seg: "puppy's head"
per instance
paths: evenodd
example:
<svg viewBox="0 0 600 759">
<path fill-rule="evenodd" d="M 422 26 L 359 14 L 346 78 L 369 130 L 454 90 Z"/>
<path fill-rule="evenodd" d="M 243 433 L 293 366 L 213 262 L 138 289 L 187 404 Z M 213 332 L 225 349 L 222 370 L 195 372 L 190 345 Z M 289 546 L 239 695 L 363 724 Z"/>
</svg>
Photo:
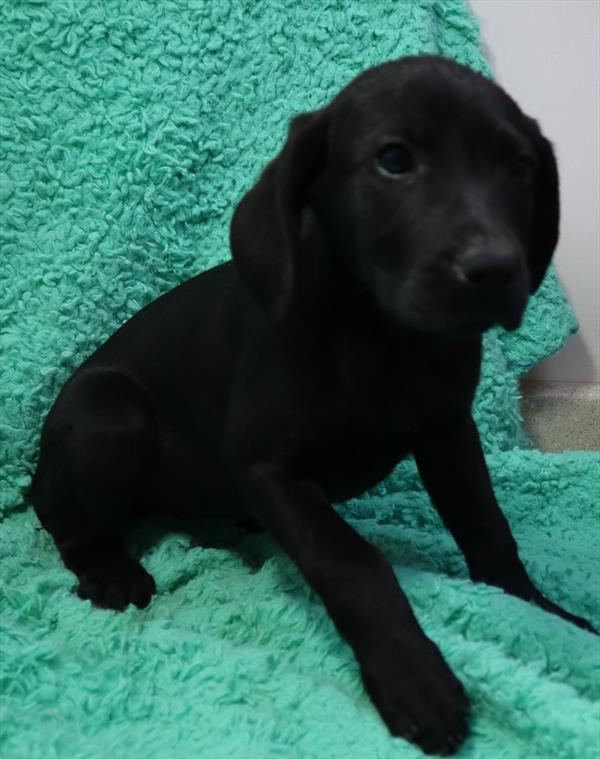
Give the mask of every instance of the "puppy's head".
<svg viewBox="0 0 600 759">
<path fill-rule="evenodd" d="M 541 283 L 558 238 L 559 206 L 557 168 L 552 148 L 532 119 L 528 118 L 500 87 L 464 66 L 435 57 L 407 58 L 370 69 L 351 83 L 326 108 L 293 119 L 285 146 L 237 208 L 231 230 L 232 252 L 243 276 L 262 303 L 278 318 L 294 307 L 303 271 L 316 271 L 310 259 L 315 252 L 303 232 L 308 214 L 326 244 L 318 249 L 371 296 L 382 312 L 403 327 L 450 336 L 477 334 L 498 323 L 511 330 L 519 325 L 528 297 Z"/>
</svg>

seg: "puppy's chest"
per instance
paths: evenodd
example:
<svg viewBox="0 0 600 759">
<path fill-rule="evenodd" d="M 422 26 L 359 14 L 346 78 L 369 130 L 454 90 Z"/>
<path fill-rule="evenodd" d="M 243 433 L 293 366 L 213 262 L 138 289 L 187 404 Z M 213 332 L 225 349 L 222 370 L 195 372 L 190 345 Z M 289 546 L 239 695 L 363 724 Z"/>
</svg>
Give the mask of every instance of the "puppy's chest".
<svg viewBox="0 0 600 759">
<path fill-rule="evenodd" d="M 465 386 L 464 380 L 450 368 L 435 364 L 403 367 L 400 361 L 374 361 L 369 364 L 356 365 L 349 375 L 341 377 L 332 374 L 332 382 L 328 383 L 315 428 L 311 457 L 313 465 L 328 495 L 334 500 L 342 500 L 359 494 L 385 477 L 399 461 L 411 452 L 416 438 L 460 409 L 469 410 L 471 390 Z"/>
<path fill-rule="evenodd" d="M 476 376 L 464 370 L 464 365 L 457 366 L 450 360 L 430 360 L 392 355 L 380 357 L 376 353 L 366 350 L 349 354 L 346 361 L 337 361 L 324 384 L 327 389 L 322 395 L 324 401 L 321 406 L 325 428 L 331 430 L 331 434 L 346 437 L 351 429 L 355 429 L 358 437 L 369 433 L 375 440 L 408 439 L 441 417 L 452 414 L 461 407 L 468 408 L 476 385 Z"/>
</svg>

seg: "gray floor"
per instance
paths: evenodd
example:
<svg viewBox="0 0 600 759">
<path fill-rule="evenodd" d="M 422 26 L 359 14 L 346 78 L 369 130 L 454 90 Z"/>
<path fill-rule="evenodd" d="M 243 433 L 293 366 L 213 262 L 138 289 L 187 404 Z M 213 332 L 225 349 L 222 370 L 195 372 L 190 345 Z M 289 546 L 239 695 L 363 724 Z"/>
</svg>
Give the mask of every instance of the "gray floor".
<svg viewBox="0 0 600 759">
<path fill-rule="evenodd" d="M 600 385 L 591 383 L 563 383 L 530 381 L 524 380 L 521 386 L 522 398 L 521 405 L 525 429 L 528 435 L 541 450 L 548 451 L 577 450 L 600 450 Z"/>
</svg>

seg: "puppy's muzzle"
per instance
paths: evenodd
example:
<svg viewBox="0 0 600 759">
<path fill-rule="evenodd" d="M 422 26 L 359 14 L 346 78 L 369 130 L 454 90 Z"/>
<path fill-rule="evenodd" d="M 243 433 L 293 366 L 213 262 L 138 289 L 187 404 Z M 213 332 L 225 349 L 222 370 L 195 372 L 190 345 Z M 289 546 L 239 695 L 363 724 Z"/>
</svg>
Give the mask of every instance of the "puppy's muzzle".
<svg viewBox="0 0 600 759">
<path fill-rule="evenodd" d="M 498 241 L 479 241 L 466 247 L 455 256 L 451 266 L 452 274 L 456 287 L 462 295 L 461 299 L 471 311 L 488 318 L 493 323 L 498 323 L 510 330 L 519 326 L 526 303 L 528 290 L 528 276 L 523 257 L 515 247 L 507 243 Z"/>
</svg>

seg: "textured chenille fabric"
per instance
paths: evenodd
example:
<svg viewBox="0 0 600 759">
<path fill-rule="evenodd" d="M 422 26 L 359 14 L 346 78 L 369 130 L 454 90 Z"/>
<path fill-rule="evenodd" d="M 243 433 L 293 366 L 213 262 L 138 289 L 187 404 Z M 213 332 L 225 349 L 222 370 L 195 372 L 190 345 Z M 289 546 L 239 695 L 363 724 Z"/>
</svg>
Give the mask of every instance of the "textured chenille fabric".
<svg viewBox="0 0 600 759">
<path fill-rule="evenodd" d="M 321 106 L 365 67 L 407 54 L 439 52 L 491 75 L 483 55 L 477 24 L 463 1 L 324 0 L 2 0 L 0 13 L 0 755 L 5 759 L 375 759 L 417 758 L 421 752 L 402 740 L 391 738 L 364 692 L 353 655 L 291 561 L 264 535 L 246 535 L 228 523 L 206 525 L 192 535 L 170 528 L 165 536 L 154 525 L 137 532 L 131 545 L 157 580 L 158 594 L 144 611 L 132 607 L 120 614 L 96 609 L 74 596 L 75 577 L 63 567 L 50 537 L 42 530 L 26 499 L 42 420 L 70 372 L 130 315 L 170 287 L 228 257 L 228 227 L 233 207 L 282 144 L 290 115 Z M 600 655 L 597 638 L 496 589 L 469 583 L 463 559 L 425 496 L 411 460 L 367 495 L 338 507 L 354 526 L 388 555 L 424 629 L 439 645 L 473 700 L 473 733 L 458 756 L 474 759 L 591 759 L 599 756 Z M 520 428 L 517 378 L 538 360 L 559 348 L 577 323 L 551 272 L 516 335 L 494 330 L 486 336 L 485 362 L 475 414 L 498 494 L 532 577 L 550 598 L 599 625 L 599 457 L 593 453 L 542 454 L 529 448 Z"/>
</svg>

